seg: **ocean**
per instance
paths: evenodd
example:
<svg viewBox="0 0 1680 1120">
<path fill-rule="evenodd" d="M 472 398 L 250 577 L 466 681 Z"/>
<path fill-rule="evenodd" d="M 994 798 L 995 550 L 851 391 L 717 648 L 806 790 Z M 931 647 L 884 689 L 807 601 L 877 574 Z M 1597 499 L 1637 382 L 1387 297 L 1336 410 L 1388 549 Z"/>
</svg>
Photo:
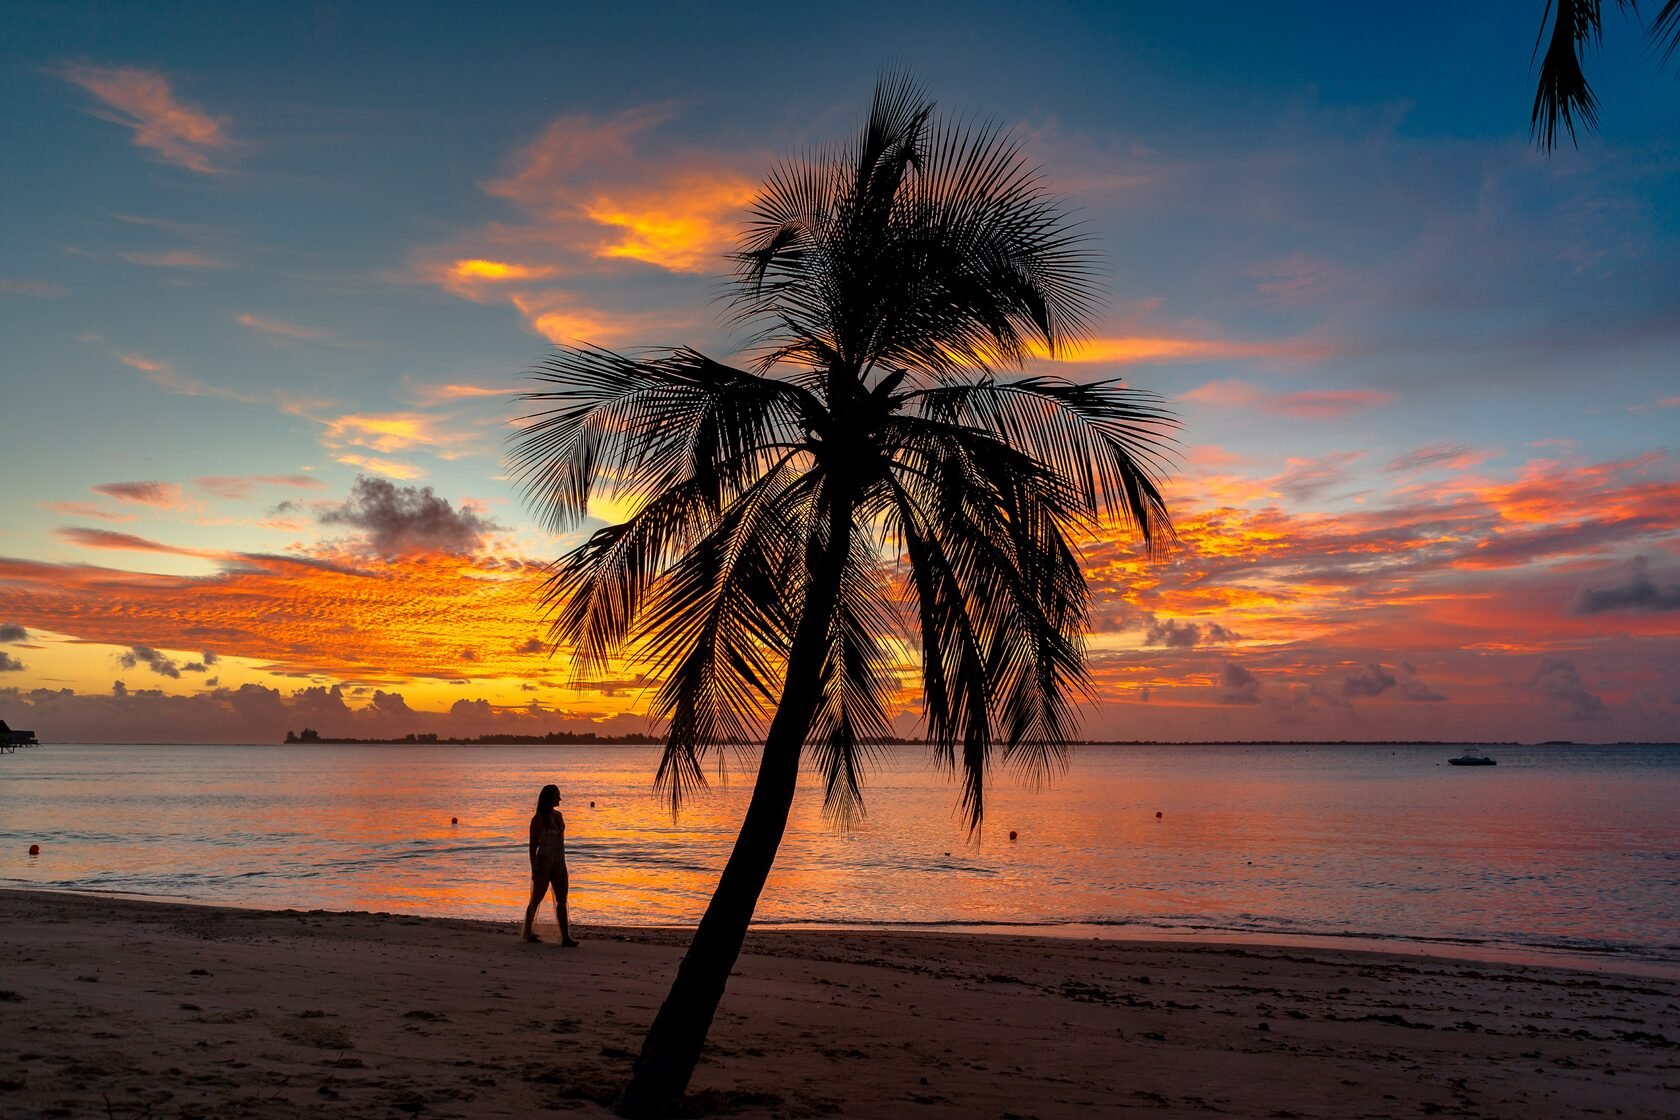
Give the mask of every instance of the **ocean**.
<svg viewBox="0 0 1680 1120">
<path fill-rule="evenodd" d="M 1680 747 L 1498 746 L 1495 768 L 1449 767 L 1460 745 L 1077 746 L 1067 771 L 1039 790 L 998 772 L 982 832 L 971 837 L 957 809 L 957 789 L 918 746 L 884 748 L 867 780 L 865 818 L 841 829 L 823 817 L 818 779 L 808 775 L 757 917 L 759 925 L 929 927 L 1102 936 L 1329 938 L 1355 945 L 1392 940 L 1455 951 L 1680 965 Z M 528 892 L 525 832 L 539 786 L 554 780 L 564 792 L 574 920 L 587 924 L 682 925 L 698 919 L 733 839 L 753 776 L 740 763 L 674 819 L 651 784 L 657 747 L 354 745 L 128 746 L 52 744 L 0 757 L 0 886 L 94 891 L 261 907 L 347 909 L 517 920 Z"/>
</svg>

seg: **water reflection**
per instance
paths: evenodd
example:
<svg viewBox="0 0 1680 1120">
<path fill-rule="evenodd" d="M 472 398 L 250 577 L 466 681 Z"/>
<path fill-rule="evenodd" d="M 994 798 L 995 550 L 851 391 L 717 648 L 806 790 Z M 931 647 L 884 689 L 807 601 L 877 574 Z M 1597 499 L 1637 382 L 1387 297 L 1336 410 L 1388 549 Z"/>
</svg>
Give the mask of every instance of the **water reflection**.
<svg viewBox="0 0 1680 1120">
<path fill-rule="evenodd" d="M 990 798 L 987 830 L 971 839 L 955 809 L 955 791 L 910 747 L 887 752 L 867 791 L 869 815 L 847 832 L 828 826 L 813 782 L 801 794 L 759 914 L 765 922 L 1092 922 L 1629 946 L 1680 957 L 1680 863 L 1671 806 L 1680 802 L 1680 753 L 1671 749 L 1535 748 L 1502 750 L 1497 770 L 1447 768 L 1448 748 L 1086 748 L 1075 751 L 1072 771 L 1041 793 L 1001 781 Z M 654 748 L 295 747 L 55 747 L 8 758 L 0 772 L 0 879 L 14 883 L 115 890 L 277 906 L 355 908 L 506 918 L 518 915 L 525 896 L 525 828 L 538 787 L 552 779 L 564 792 L 575 912 L 582 921 L 659 924 L 695 921 L 724 862 L 750 790 L 743 776 L 699 799 L 675 821 L 650 785 Z"/>
</svg>

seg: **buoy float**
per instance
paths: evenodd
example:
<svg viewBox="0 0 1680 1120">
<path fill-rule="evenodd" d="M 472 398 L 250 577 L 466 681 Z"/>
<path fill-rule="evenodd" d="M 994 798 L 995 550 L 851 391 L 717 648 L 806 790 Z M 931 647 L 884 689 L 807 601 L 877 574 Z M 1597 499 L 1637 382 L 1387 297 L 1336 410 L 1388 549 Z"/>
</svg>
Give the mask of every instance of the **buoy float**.
<svg viewBox="0 0 1680 1120">
<path fill-rule="evenodd" d="M 1163 815 L 1161 811 L 1157 811 L 1155 815 L 1156 819 L 1162 819 Z"/>
<path fill-rule="evenodd" d="M 40 853 L 40 846 L 37 844 L 31 844 L 27 853 L 32 856 L 38 856 Z"/>
<path fill-rule="evenodd" d="M 1011 841 L 1015 841 L 1018 839 L 1018 835 L 1016 831 L 1012 830 L 1009 834 L 1009 838 Z"/>
<path fill-rule="evenodd" d="M 451 825 L 458 825 L 458 818 L 452 816 L 451 821 Z"/>
<path fill-rule="evenodd" d="M 589 807 L 593 809 L 596 805 L 595 801 L 589 801 Z"/>
</svg>

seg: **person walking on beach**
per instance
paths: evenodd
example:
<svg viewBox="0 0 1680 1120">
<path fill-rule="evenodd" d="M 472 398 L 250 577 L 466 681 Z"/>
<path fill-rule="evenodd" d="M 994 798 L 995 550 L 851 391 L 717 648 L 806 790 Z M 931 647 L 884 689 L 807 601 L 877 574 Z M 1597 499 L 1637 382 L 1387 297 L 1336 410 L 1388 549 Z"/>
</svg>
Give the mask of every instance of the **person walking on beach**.
<svg viewBox="0 0 1680 1120">
<path fill-rule="evenodd" d="M 556 785 L 548 784 L 540 791 L 536 809 L 529 826 L 529 850 L 532 878 L 532 893 L 525 913 L 523 941 L 535 943 L 541 940 L 533 931 L 533 922 L 539 906 L 551 886 L 555 893 L 554 900 L 562 947 L 576 947 L 578 943 L 570 935 L 568 908 L 569 881 L 564 852 L 564 818 L 557 808 L 561 793 Z"/>
</svg>

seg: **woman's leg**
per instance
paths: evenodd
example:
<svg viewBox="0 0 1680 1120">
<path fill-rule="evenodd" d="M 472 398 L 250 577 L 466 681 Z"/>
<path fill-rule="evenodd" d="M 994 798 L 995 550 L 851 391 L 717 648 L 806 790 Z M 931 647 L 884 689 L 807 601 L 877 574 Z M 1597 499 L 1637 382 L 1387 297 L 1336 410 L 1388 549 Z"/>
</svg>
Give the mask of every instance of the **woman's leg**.
<svg viewBox="0 0 1680 1120">
<path fill-rule="evenodd" d="M 570 934 L 568 901 L 569 887 L 569 877 L 566 871 L 561 870 L 553 878 L 556 917 L 561 933 L 562 945 L 576 945 Z"/>
<path fill-rule="evenodd" d="M 532 927 L 537 910 L 548 890 L 549 882 L 547 878 L 533 877 L 531 896 L 526 910 L 522 937 L 526 940 L 537 940 Z"/>
</svg>

